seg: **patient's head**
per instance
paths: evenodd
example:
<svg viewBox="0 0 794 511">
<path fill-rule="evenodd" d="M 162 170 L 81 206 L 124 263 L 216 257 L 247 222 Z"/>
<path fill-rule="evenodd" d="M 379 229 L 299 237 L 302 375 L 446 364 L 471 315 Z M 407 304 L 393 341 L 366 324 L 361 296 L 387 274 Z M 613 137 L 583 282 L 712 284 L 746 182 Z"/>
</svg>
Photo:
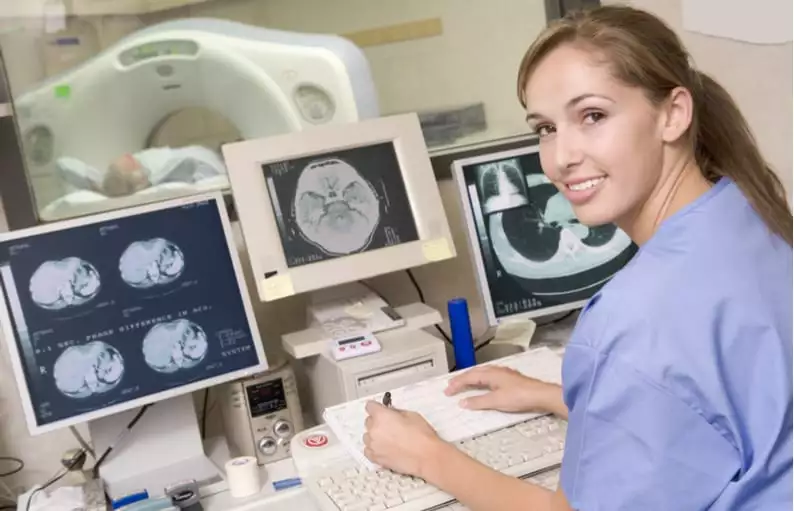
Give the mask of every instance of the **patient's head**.
<svg viewBox="0 0 794 511">
<path fill-rule="evenodd" d="M 103 193 L 108 196 L 115 197 L 129 195 L 146 188 L 150 186 L 148 175 L 146 171 L 134 157 L 132 154 L 127 153 L 118 158 L 110 164 L 103 181 Z"/>
</svg>

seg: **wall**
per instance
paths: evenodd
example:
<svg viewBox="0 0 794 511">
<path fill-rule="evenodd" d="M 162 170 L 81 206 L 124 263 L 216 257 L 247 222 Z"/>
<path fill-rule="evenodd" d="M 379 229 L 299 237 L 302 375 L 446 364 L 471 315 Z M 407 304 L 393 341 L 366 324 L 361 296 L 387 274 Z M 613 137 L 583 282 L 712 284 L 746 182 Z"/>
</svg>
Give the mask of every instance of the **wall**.
<svg viewBox="0 0 794 511">
<path fill-rule="evenodd" d="M 714 75 L 735 97 L 748 118 L 766 155 L 777 169 L 790 192 L 792 187 L 792 95 L 792 44 L 780 46 L 757 46 L 691 34 L 682 34 L 698 66 Z M 62 451 L 75 445 L 67 431 L 32 438 L 27 435 L 4 351 L 0 349 L 0 454 L 22 456 L 30 467 L 21 477 L 11 480 L 15 484 L 31 484 L 49 476 L 58 468 L 57 461 Z M 454 261 L 418 268 L 415 273 L 431 304 L 443 311 L 448 298 L 463 295 L 471 301 L 475 334 L 483 330 L 472 270 L 453 183 L 446 181 L 439 184 L 459 255 Z M 423 91 L 411 85 L 434 68 L 430 65 L 390 71 L 385 65 L 376 64 L 389 102 L 397 109 L 414 101 L 424 101 Z M 302 320 L 302 299 L 297 297 L 272 305 L 256 304 L 257 314 L 267 339 L 274 339 L 281 332 L 298 328 Z M 489 82 L 477 85 L 480 94 L 507 94 L 505 105 L 513 104 L 513 65 L 517 59 L 510 55 L 492 68 L 494 75 L 478 79 Z M 478 69 L 467 65 L 463 51 L 438 72 L 447 83 L 449 96 L 460 95 L 459 84 L 476 78 Z M 390 300 L 400 305 L 416 298 L 404 273 L 374 280 L 373 284 Z M 476 29 L 478 22 L 489 15 L 488 2 L 458 1 L 472 8 L 471 18 L 464 17 L 463 8 L 449 19 L 460 27 L 457 42 L 463 42 L 467 31 Z M 680 30 L 680 2 L 676 0 L 638 0 L 631 3 L 656 13 Z M 528 38 L 537 21 L 518 18 L 510 30 L 494 30 L 487 35 L 508 44 L 507 38 Z M 281 12 L 280 24 L 298 24 L 302 19 L 297 11 L 279 10 L 276 6 L 291 3 L 285 0 L 266 3 L 274 18 Z M 346 31 L 360 28 L 353 25 L 341 26 L 346 20 L 329 8 L 319 14 Z M 383 48 L 375 50 L 380 56 L 399 51 L 428 52 L 419 44 L 410 43 L 402 50 Z M 239 7 L 226 10 L 226 16 L 244 19 L 250 13 L 240 1 Z M 417 1 L 377 3 L 378 9 L 396 5 L 417 6 Z M 499 43 L 494 43 L 485 49 L 471 49 L 483 53 L 501 54 Z M 201 15 L 213 15 L 212 5 L 203 5 Z M 433 51 L 440 51 L 445 44 L 439 41 L 431 44 Z M 412 18 L 400 9 L 391 15 Z M 506 107 L 501 114 L 506 118 L 514 114 Z M 356 0 L 347 0 L 358 7 L 366 5 Z M 434 2 L 427 10 L 437 9 L 439 2 Z M 453 99 L 460 102 L 468 98 L 459 96 Z M 520 119 L 522 113 L 516 110 L 515 115 Z"/>
<path fill-rule="evenodd" d="M 792 190 L 792 141 L 794 137 L 792 126 L 792 111 L 794 107 L 792 92 L 792 43 L 776 45 L 755 45 L 728 39 L 711 37 L 682 30 L 681 11 L 681 0 L 637 0 L 627 1 L 608 0 L 602 3 L 615 4 L 628 4 L 651 11 L 664 19 L 678 31 L 691 54 L 697 68 L 711 75 L 732 94 L 748 121 L 764 154 L 785 185 L 791 202 Z M 790 0 L 781 0 L 781 4 Z"/>
</svg>

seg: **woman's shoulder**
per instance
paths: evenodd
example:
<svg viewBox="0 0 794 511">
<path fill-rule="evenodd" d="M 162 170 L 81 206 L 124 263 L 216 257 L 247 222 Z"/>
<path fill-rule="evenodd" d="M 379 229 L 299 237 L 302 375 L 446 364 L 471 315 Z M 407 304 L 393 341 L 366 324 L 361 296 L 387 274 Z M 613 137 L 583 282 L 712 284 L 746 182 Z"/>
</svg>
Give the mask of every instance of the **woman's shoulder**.
<svg viewBox="0 0 794 511">
<path fill-rule="evenodd" d="M 603 357 L 619 358 L 661 386 L 671 389 L 691 402 L 698 393 L 696 380 L 712 377 L 714 382 L 735 377 L 739 368 L 745 366 L 754 355 L 756 364 L 773 364 L 775 360 L 790 360 L 792 355 L 792 292 L 790 284 L 780 285 L 752 269 L 736 275 L 700 269 L 691 263 L 685 254 L 673 256 L 661 262 L 646 254 L 622 271 L 596 295 L 582 312 L 569 345 L 587 345 L 589 350 Z"/>
</svg>

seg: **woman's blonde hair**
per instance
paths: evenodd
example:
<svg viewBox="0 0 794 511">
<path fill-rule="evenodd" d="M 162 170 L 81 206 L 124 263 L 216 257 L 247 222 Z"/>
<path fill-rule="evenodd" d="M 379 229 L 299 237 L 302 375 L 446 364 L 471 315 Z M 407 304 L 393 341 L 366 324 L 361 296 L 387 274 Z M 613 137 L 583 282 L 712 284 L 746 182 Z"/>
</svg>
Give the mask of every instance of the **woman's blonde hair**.
<svg viewBox="0 0 794 511">
<path fill-rule="evenodd" d="M 544 56 L 564 44 L 571 44 L 594 51 L 611 65 L 614 76 L 625 84 L 643 89 L 652 103 L 659 104 L 668 98 L 673 88 L 684 87 L 691 92 L 694 104 L 693 121 L 688 134 L 696 160 L 705 177 L 713 182 L 724 176 L 734 181 L 769 228 L 792 245 L 792 215 L 785 197 L 785 189 L 777 176 L 764 160 L 748 124 L 728 92 L 710 77 L 690 66 L 690 56 L 673 30 L 652 14 L 626 6 L 605 6 L 594 9 L 574 12 L 554 22 L 536 39 L 523 58 L 518 75 L 518 93 L 522 106 L 526 107 L 525 89 L 533 72 Z"/>
</svg>

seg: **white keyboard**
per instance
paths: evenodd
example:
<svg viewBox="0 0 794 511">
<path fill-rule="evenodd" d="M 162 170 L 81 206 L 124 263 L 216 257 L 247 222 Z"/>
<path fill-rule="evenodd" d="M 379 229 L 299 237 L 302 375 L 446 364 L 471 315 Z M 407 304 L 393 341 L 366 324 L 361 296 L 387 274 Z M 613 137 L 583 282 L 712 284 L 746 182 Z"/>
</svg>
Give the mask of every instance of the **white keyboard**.
<svg viewBox="0 0 794 511">
<path fill-rule="evenodd" d="M 420 479 L 402 475 L 383 469 L 370 471 L 348 456 L 346 464 L 337 459 L 322 470 L 303 475 L 303 482 L 322 511 L 431 511 L 466 510 L 454 498 Z M 457 447 L 471 456 L 494 469 L 511 476 L 528 480 L 552 490 L 556 489 L 559 468 L 562 458 L 567 423 L 551 416 L 542 416 L 487 434 L 454 443 Z"/>
<path fill-rule="evenodd" d="M 446 396 L 444 392 L 451 377 L 467 370 L 462 370 L 389 391 L 392 397 L 392 404 L 395 408 L 419 412 L 445 441 L 454 442 L 471 438 L 505 428 L 538 416 L 532 413 L 508 413 L 496 411 L 473 411 L 462 408 L 458 403 L 464 398 L 484 393 L 484 390 L 469 390 L 454 396 Z M 377 468 L 364 456 L 363 436 L 365 432 L 366 403 L 372 399 L 381 400 L 382 394 L 343 403 L 326 409 L 323 416 L 328 425 L 353 458 L 370 470 Z M 560 383 L 562 358 L 547 348 L 539 348 L 493 361 L 488 363 L 509 367 L 529 376 L 549 382 Z"/>
</svg>

